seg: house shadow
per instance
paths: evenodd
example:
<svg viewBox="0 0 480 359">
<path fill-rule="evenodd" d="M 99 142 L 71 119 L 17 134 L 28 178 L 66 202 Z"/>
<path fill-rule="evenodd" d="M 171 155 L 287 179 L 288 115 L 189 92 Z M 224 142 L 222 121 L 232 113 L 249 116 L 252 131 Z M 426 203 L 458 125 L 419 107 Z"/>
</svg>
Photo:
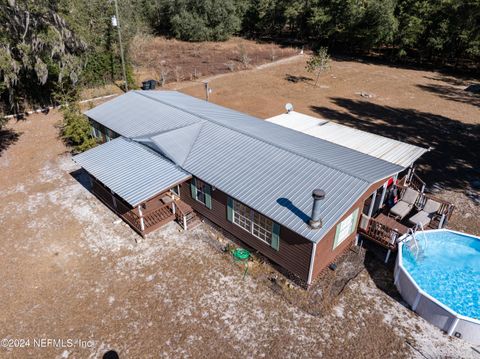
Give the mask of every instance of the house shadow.
<svg viewBox="0 0 480 359">
<path fill-rule="evenodd" d="M 335 97 L 330 100 L 343 110 L 338 110 L 325 107 L 314 106 L 310 108 L 322 117 L 333 120 L 338 123 L 422 147 L 432 147 L 431 151 L 424 154 L 417 162 L 419 175 L 430 185 L 437 184 L 444 188 L 456 190 L 464 190 L 477 180 L 480 174 L 480 157 L 478 153 L 480 133 L 480 124 L 466 124 L 448 117 L 412 109 L 384 106 L 366 101 Z"/>
<path fill-rule="evenodd" d="M 1 130 L 0 131 L 0 158 L 2 154 L 2 153 L 10 146 L 18 141 L 21 135 L 21 133 L 19 133 L 10 129 L 3 129 Z"/>
<path fill-rule="evenodd" d="M 86 189 L 91 193 L 93 193 L 91 184 L 88 173 L 82 168 L 76 170 L 69 173 L 70 175 Z"/>
<path fill-rule="evenodd" d="M 394 300 L 405 306 L 408 306 L 395 286 L 394 281 L 394 272 L 396 253 L 392 253 L 388 263 L 384 263 L 387 250 L 377 244 L 367 240 L 365 240 L 360 243 L 365 251 L 365 253 L 363 265 L 377 288 L 385 293 Z"/>
<path fill-rule="evenodd" d="M 277 198 L 277 203 L 284 207 L 288 209 L 295 215 L 300 218 L 303 222 L 308 223 L 310 216 L 294 205 L 289 199 L 285 198 L 279 198 L 278 200 Z"/>
</svg>

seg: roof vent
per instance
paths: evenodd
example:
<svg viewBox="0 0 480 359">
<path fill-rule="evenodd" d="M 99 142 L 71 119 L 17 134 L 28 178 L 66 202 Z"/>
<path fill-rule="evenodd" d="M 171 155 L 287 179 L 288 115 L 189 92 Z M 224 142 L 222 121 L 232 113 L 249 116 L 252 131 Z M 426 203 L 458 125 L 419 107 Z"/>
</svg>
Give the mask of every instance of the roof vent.
<svg viewBox="0 0 480 359">
<path fill-rule="evenodd" d="M 287 103 L 285 106 L 285 108 L 288 114 L 289 113 L 292 111 L 293 111 L 293 105 L 291 103 Z"/>
<path fill-rule="evenodd" d="M 314 229 L 318 229 L 322 227 L 322 221 L 320 217 L 320 201 L 324 199 L 326 194 L 324 190 L 319 189 L 315 189 L 312 193 L 313 201 L 312 212 L 311 217 L 308 223 L 311 228 Z"/>
</svg>

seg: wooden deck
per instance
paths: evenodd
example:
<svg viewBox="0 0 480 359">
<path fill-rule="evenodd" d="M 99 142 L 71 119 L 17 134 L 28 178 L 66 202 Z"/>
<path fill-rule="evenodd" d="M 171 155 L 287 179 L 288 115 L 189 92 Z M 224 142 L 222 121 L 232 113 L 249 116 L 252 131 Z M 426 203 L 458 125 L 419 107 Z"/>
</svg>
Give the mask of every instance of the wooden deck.
<svg viewBox="0 0 480 359">
<path fill-rule="evenodd" d="M 134 208 L 126 203 L 120 198 L 111 192 L 101 183 L 92 177 L 92 192 L 108 207 L 117 214 L 133 229 L 142 236 L 144 236 L 170 222 L 176 218 L 172 205 L 173 201 L 168 201 L 163 199 L 163 194 L 159 195 L 159 199 L 162 204 L 152 210 L 140 212 L 138 208 Z"/>
<path fill-rule="evenodd" d="M 400 221 L 388 216 L 388 209 L 371 218 L 362 213 L 361 224 L 359 228 L 359 233 L 363 235 L 369 239 L 390 250 L 397 250 L 397 239 L 408 232 L 410 228 L 413 230 L 415 226 L 411 225 L 407 220 L 414 214 L 418 208 L 422 208 L 428 198 L 440 203 L 440 208 L 434 216 L 429 224 L 423 229 L 433 229 L 444 228 L 447 224 L 455 207 L 450 203 L 431 195 L 423 193 L 419 198 L 412 212 L 404 219 Z M 400 191 L 406 187 L 399 186 Z"/>
</svg>

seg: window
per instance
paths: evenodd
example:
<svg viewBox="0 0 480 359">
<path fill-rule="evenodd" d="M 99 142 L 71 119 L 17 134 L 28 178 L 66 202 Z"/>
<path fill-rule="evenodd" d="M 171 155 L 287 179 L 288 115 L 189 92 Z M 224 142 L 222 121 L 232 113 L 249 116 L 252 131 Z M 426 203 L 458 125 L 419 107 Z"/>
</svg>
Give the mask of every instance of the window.
<svg viewBox="0 0 480 359">
<path fill-rule="evenodd" d="M 246 206 L 240 203 L 241 202 L 234 201 L 233 214 L 233 222 L 241 227 L 246 230 L 250 232 L 252 227 L 251 214 L 251 209 Z"/>
<path fill-rule="evenodd" d="M 347 217 L 347 218 L 337 225 L 333 248 L 334 250 L 338 246 L 344 241 L 352 234 L 353 234 L 356 228 L 357 220 L 359 209 L 357 208 L 354 212 Z"/>
<path fill-rule="evenodd" d="M 206 187 L 207 185 L 203 182 L 197 179 L 196 182 L 197 191 L 196 192 L 196 200 L 204 204 L 206 204 Z"/>
<path fill-rule="evenodd" d="M 199 202 L 203 204 L 208 208 L 210 209 L 212 208 L 211 193 L 211 186 L 208 184 L 196 178 L 192 178 L 191 183 L 191 192 L 192 198 Z"/>
<path fill-rule="evenodd" d="M 253 235 L 262 240 L 270 244 L 271 244 L 272 232 L 272 228 L 273 222 L 269 219 L 264 216 L 259 214 L 256 212 L 252 211 L 254 220 L 253 221 Z"/>
<path fill-rule="evenodd" d="M 271 246 L 278 251 L 279 248 L 279 232 L 280 226 L 268 218 L 241 203 L 230 198 L 228 198 L 227 211 L 227 219 L 253 235 L 254 236 Z"/>
</svg>

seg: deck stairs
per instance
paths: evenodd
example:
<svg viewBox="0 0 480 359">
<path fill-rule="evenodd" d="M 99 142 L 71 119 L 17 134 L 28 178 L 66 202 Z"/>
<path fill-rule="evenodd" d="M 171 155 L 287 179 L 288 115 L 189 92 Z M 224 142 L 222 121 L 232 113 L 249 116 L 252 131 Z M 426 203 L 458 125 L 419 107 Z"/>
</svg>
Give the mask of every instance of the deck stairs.
<svg viewBox="0 0 480 359">
<path fill-rule="evenodd" d="M 177 221 L 183 229 L 191 230 L 201 224 L 200 218 L 198 216 L 191 206 L 182 201 L 178 199 L 175 201 L 176 209 L 176 219 Z"/>
</svg>

